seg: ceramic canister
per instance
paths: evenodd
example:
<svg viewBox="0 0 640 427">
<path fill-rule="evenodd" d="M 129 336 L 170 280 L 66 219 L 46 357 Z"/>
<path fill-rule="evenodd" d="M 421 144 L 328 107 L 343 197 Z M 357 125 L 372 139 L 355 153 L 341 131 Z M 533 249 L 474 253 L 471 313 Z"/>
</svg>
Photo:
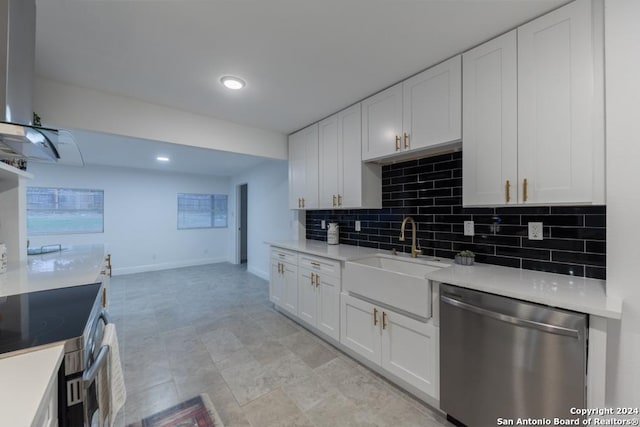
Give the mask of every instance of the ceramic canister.
<svg viewBox="0 0 640 427">
<path fill-rule="evenodd" d="M 328 224 L 327 235 L 327 243 L 330 245 L 335 245 L 339 244 L 339 227 L 338 223 L 330 223 Z"/>
<path fill-rule="evenodd" d="M 7 270 L 7 255 L 6 246 L 4 243 L 0 243 L 0 274 L 6 272 Z"/>
</svg>

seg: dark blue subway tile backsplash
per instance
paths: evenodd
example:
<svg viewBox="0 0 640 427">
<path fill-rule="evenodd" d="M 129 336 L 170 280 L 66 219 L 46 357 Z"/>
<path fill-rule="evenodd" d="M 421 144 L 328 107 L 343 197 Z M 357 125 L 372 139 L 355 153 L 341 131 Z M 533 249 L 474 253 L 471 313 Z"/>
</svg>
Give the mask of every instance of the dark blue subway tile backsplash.
<svg viewBox="0 0 640 427">
<path fill-rule="evenodd" d="M 385 166 L 382 170 L 382 209 L 368 210 L 322 210 L 306 212 L 306 238 L 326 241 L 326 230 L 321 229 L 321 220 L 340 223 L 340 243 L 389 250 L 394 248 L 399 251 L 410 252 L 410 246 L 398 240 L 403 216 L 412 216 L 418 224 L 418 242 L 426 255 L 451 258 L 459 251 L 467 249 L 475 251 L 477 262 L 585 277 L 606 279 L 606 206 L 542 206 L 478 207 L 462 208 L 462 154 L 458 152 Z M 544 241 L 528 240 L 527 222 L 543 222 Z M 475 236 L 464 236 L 464 220 L 473 220 L 475 224 Z M 361 231 L 355 232 L 355 220 L 361 221 Z"/>
</svg>

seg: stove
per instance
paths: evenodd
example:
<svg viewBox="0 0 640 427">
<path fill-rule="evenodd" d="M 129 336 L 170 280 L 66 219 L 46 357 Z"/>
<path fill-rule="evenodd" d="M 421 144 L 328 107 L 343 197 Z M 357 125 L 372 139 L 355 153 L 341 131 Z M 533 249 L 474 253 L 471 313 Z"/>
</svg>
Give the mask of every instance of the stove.
<svg viewBox="0 0 640 427">
<path fill-rule="evenodd" d="M 97 300 L 101 283 L 86 285 L 0 297 L 0 358 L 6 357 L 32 350 L 38 347 L 65 342 L 65 352 L 78 350 L 82 348 L 86 328 Z"/>
</svg>

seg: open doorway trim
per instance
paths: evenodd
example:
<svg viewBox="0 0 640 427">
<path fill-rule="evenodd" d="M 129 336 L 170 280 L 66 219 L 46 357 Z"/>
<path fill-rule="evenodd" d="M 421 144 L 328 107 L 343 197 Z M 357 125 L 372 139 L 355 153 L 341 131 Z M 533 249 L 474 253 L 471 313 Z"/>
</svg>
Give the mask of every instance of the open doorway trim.
<svg viewBox="0 0 640 427">
<path fill-rule="evenodd" d="M 248 196 L 248 182 L 244 182 L 236 185 L 236 221 L 235 228 L 236 242 L 236 246 L 235 263 L 240 265 L 243 261 L 242 256 L 242 238 L 243 230 L 241 230 L 242 225 L 242 211 L 243 207 L 242 202 L 242 187 L 246 186 Z M 248 228 L 246 224 L 244 224 L 245 228 L 244 233 L 246 234 L 248 232 Z M 248 208 L 246 205 L 245 207 L 247 210 Z"/>
</svg>

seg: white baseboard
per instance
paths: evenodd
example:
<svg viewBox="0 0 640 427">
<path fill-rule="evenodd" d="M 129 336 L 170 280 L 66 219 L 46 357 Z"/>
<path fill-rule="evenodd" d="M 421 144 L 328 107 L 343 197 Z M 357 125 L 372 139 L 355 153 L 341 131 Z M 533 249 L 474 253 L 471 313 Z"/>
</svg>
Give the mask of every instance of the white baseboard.
<svg viewBox="0 0 640 427">
<path fill-rule="evenodd" d="M 194 266 L 226 262 L 228 261 L 227 257 L 221 256 L 222 257 L 183 260 L 163 263 L 143 265 L 128 267 L 113 268 L 113 276 L 139 273 L 177 268 Z"/>
<path fill-rule="evenodd" d="M 265 280 L 269 281 L 270 277 L 269 273 L 263 270 L 258 269 L 252 266 L 248 266 L 247 269 L 248 272 L 253 274 Z"/>
</svg>

